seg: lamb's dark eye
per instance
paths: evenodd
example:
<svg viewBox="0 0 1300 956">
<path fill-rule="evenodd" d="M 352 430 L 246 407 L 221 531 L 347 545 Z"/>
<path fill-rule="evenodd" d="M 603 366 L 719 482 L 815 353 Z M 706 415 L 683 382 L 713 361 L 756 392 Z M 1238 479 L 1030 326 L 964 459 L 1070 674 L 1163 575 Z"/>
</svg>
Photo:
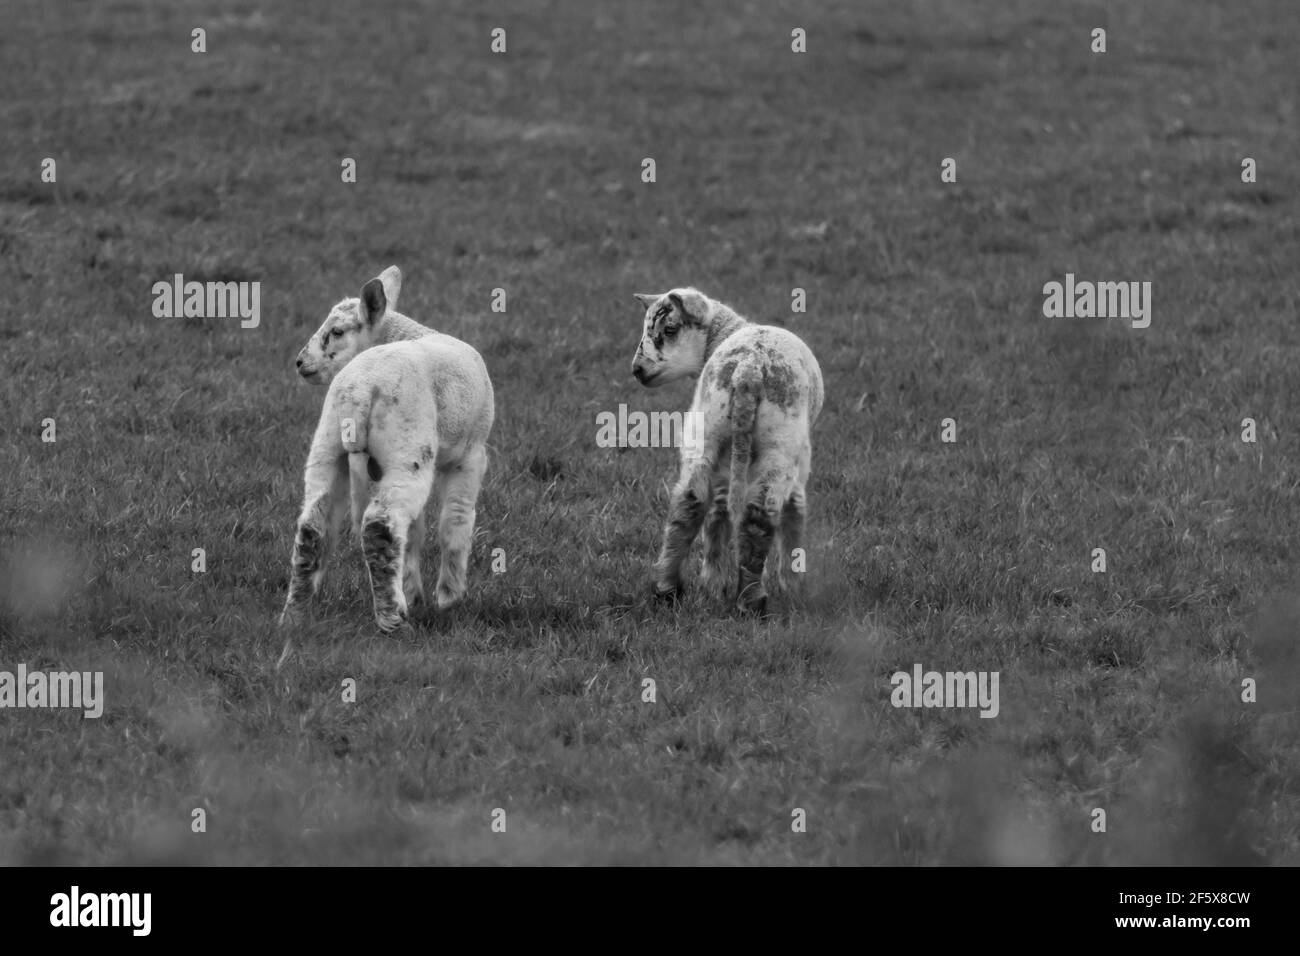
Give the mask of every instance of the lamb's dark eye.
<svg viewBox="0 0 1300 956">
<path fill-rule="evenodd" d="M 342 329 L 336 328 L 330 332 L 331 337 L 340 338 L 344 334 Z"/>
</svg>

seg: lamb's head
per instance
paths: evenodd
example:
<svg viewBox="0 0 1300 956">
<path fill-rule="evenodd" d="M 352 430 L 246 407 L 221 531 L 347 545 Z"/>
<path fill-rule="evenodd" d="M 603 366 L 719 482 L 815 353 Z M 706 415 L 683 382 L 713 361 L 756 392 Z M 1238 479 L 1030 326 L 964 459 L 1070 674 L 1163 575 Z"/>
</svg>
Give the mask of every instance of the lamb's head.
<svg viewBox="0 0 1300 956">
<path fill-rule="evenodd" d="M 642 337 L 632 362 L 632 372 L 641 384 L 648 387 L 656 387 L 681 378 L 698 374 L 705 363 L 714 302 L 694 288 L 680 288 L 658 295 L 637 293 L 633 295 L 646 307 Z"/>
<path fill-rule="evenodd" d="M 297 370 L 303 379 L 313 384 L 328 384 L 342 367 L 360 352 L 375 344 L 376 328 L 389 310 L 395 309 L 401 286 L 401 272 L 396 266 L 391 266 L 378 276 L 366 283 L 359 298 L 344 299 L 333 307 L 324 322 L 298 354 L 296 361 Z"/>
</svg>

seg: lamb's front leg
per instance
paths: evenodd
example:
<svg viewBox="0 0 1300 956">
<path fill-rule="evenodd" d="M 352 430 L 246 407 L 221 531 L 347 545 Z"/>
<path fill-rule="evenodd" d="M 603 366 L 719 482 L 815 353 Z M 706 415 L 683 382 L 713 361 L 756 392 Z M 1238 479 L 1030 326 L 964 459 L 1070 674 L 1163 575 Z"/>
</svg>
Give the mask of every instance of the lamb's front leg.
<svg viewBox="0 0 1300 956">
<path fill-rule="evenodd" d="M 673 492 L 668 521 L 664 530 L 662 548 L 654 567 L 655 594 L 659 597 L 676 597 L 682 592 L 681 569 L 687 557 L 691 546 L 705 519 L 712 464 L 705 460 L 693 459 L 684 462 L 680 478 Z"/>
</svg>

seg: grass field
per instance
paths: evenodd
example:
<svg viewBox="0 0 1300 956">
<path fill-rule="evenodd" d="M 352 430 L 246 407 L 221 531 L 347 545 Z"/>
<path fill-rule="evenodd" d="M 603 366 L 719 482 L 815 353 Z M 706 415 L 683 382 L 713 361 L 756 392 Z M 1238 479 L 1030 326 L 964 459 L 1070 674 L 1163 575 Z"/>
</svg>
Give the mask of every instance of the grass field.
<svg viewBox="0 0 1300 956">
<path fill-rule="evenodd" d="M 0 668 L 104 670 L 108 703 L 98 721 L 67 711 L 0 710 L 0 863 L 386 863 L 1203 864 L 1300 862 L 1300 779 L 1295 378 L 1300 346 L 1300 130 L 1295 3 L 1152 0 L 1140 5 L 957 2 L 671 4 L 391 3 L 381 17 L 359 2 L 197 3 L 20 2 L 0 37 L 0 355 Z M 333 304 L 393 262 L 406 273 L 400 310 L 478 347 L 489 366 L 499 402 L 465 605 L 390 638 L 375 632 L 360 554 L 349 544 L 291 666 L 274 673 L 302 465 L 324 393 L 297 382 L 291 359 Z M 631 294 L 689 284 L 804 337 L 821 361 L 828 397 L 815 434 L 806 594 L 760 624 L 689 598 L 677 610 L 645 601 L 676 462 L 673 450 L 597 448 L 598 411 L 685 409 L 690 385 L 642 390 L 629 374 L 642 316 Z M 892 708 L 889 675 L 915 664 L 1001 673 L 1000 714 Z M 1141 331 L 1120 320 L 1044 318 L 1042 287 L 1065 277 L 1152 282 L 1153 323 Z M 171 276 L 261 282 L 262 321 L 153 318 L 151 284 Z M 1108 53 L 1089 52 L 1094 26 L 1108 30 Z M 808 30 L 808 53 L 790 52 L 792 28 Z M 488 51 L 493 27 L 507 30 L 507 53 Z M 207 29 L 207 53 L 190 52 L 192 28 Z M 357 183 L 341 183 L 341 158 L 357 160 Z M 939 181 L 944 157 L 957 159 L 958 182 Z M 807 290 L 807 313 L 790 312 L 792 288 Z M 1245 156 L 1258 161 L 1258 183 L 1240 181 Z M 40 181 L 42 158 L 57 160 L 57 183 Z M 956 420 L 957 443 L 940 442 L 941 419 Z M 1258 703 L 1242 703 L 1242 679 L 1257 681 Z M 657 182 L 641 182 L 642 158 L 656 159 Z M 493 288 L 507 290 L 507 312 L 490 311 Z M 791 832 L 792 809 L 807 811 L 807 833 Z M 1109 570 L 1092 573 L 1092 549 L 1105 548 Z"/>
</svg>

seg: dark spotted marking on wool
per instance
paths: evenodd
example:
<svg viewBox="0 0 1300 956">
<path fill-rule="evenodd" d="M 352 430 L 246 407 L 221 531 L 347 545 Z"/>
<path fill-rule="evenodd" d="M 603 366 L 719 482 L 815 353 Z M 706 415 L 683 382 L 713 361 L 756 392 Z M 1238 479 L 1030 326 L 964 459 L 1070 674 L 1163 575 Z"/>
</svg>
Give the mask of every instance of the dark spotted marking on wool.
<svg viewBox="0 0 1300 956">
<path fill-rule="evenodd" d="M 653 341 L 656 349 L 662 351 L 666 339 L 670 337 L 671 332 L 674 336 L 681 326 L 671 326 L 666 324 L 654 337 Z"/>
<path fill-rule="evenodd" d="M 297 604 L 309 598 L 312 593 L 312 578 L 320 568 L 324 552 L 324 538 L 319 530 L 309 525 L 304 524 L 299 528 L 295 543 L 292 561 L 292 571 L 288 605 Z"/>
<path fill-rule="evenodd" d="M 682 297 L 675 294 L 670 294 L 670 300 L 676 308 L 676 311 L 682 316 L 684 323 L 689 326 L 697 327 L 702 325 L 705 316 L 701 315 L 697 315 L 688 310 Z"/>
<path fill-rule="evenodd" d="M 739 359 L 729 359 L 714 367 L 713 373 L 712 382 L 715 387 L 722 388 L 728 385 L 731 381 L 739 363 Z"/>
<path fill-rule="evenodd" d="M 783 505 L 780 518 L 781 523 L 782 547 L 784 554 L 780 555 L 783 561 L 791 557 L 792 551 L 797 548 L 802 548 L 806 516 L 806 504 L 802 496 L 793 493 Z"/>
<path fill-rule="evenodd" d="M 391 527 L 383 520 L 373 520 L 365 524 L 363 531 L 363 545 L 367 553 L 368 559 L 378 560 L 395 563 L 397 559 L 397 550 Z"/>
<path fill-rule="evenodd" d="M 762 360 L 761 365 L 766 367 L 776 364 L 780 364 L 786 361 L 779 351 L 775 350 L 765 341 L 761 339 L 755 343 L 753 350 Z"/>
<path fill-rule="evenodd" d="M 398 569 L 398 548 L 389 525 L 381 520 L 372 520 L 363 527 L 363 549 L 370 574 L 377 613 L 381 615 L 392 613 L 396 607 L 394 595 Z"/>
<path fill-rule="evenodd" d="M 675 298 L 674 303 L 679 307 L 675 310 L 669 306 L 661 306 L 651 318 L 650 327 L 650 333 L 653 344 L 656 349 L 662 351 L 666 339 L 673 336 L 683 328 L 697 327 L 700 323 L 684 309 Z"/>
<path fill-rule="evenodd" d="M 793 407 L 801 395 L 799 378 L 788 360 L 766 344 L 758 342 L 753 349 L 763 360 L 759 365 L 763 378 L 762 399 L 785 408 Z M 740 358 L 730 358 L 713 368 L 709 383 L 714 389 L 725 390 L 730 387 L 740 362 Z"/>
<path fill-rule="evenodd" d="M 728 505 L 729 501 L 729 489 L 725 486 L 719 486 L 704 522 L 703 530 L 706 548 L 705 562 L 719 568 L 726 559 L 731 535 L 731 523 Z"/>
<path fill-rule="evenodd" d="M 697 516 L 702 513 L 704 505 L 693 489 L 688 488 L 676 503 L 675 509 L 669 524 L 679 531 L 691 529 L 697 524 Z"/>
<path fill-rule="evenodd" d="M 764 369 L 764 399 L 783 407 L 794 407 L 799 396 L 799 382 L 794 372 L 788 364 L 782 361 L 773 361 Z"/>
<path fill-rule="evenodd" d="M 367 473 L 371 481 L 376 482 L 380 481 L 383 476 L 383 471 L 380 465 L 374 456 L 368 456 L 367 467 Z"/>
</svg>

